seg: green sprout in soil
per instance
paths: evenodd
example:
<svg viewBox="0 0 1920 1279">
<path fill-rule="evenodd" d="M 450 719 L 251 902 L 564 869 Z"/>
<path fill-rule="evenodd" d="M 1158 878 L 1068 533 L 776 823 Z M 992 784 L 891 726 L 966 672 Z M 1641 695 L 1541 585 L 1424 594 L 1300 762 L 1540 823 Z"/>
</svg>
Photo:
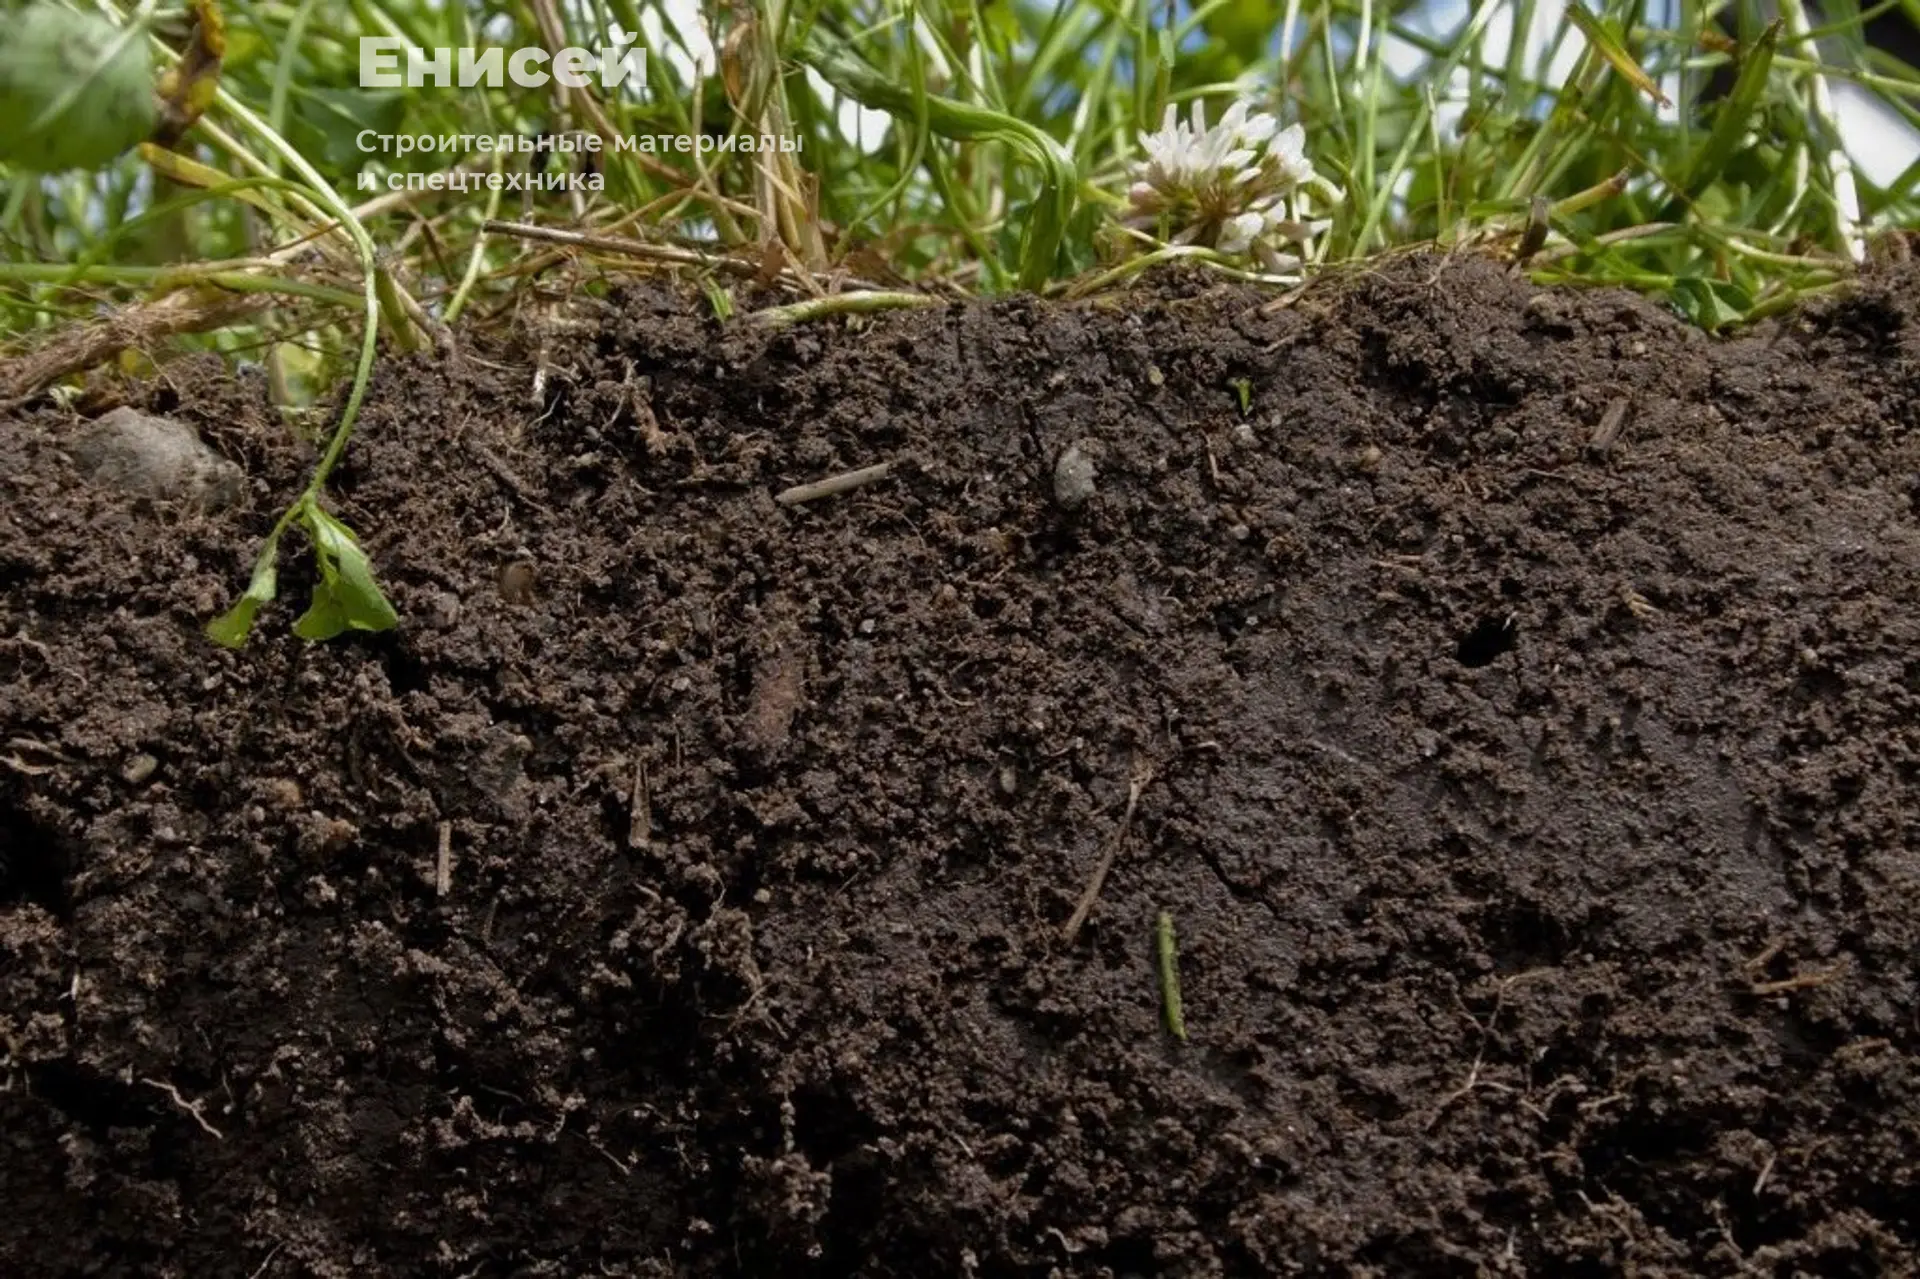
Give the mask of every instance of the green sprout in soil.
<svg viewBox="0 0 1920 1279">
<path fill-rule="evenodd" d="M 378 587 L 369 561 L 352 530 L 322 509 L 317 492 L 311 489 L 284 514 L 259 555 L 246 593 L 223 615 L 207 625 L 208 636 L 226 647 L 240 648 L 247 640 L 259 609 L 276 598 L 278 542 L 286 528 L 297 521 L 310 538 L 320 574 L 309 608 L 293 625 L 293 632 L 302 639 L 317 641 L 333 638 L 351 629 L 382 632 L 397 625 L 397 615 Z"/>
<path fill-rule="evenodd" d="M 377 264 L 374 242 L 354 215 L 304 160 L 262 124 L 257 131 L 310 185 L 315 196 L 349 238 L 360 257 L 364 302 L 360 351 L 347 398 L 334 433 L 304 492 L 279 518 L 256 561 L 246 592 L 227 612 L 207 625 L 208 636 L 224 646 L 243 647 L 260 608 L 276 598 L 279 542 L 286 530 L 297 522 L 309 537 L 320 576 L 307 611 L 293 625 L 294 634 L 309 641 L 328 640 L 349 630 L 382 631 L 395 627 L 398 616 L 376 583 L 371 564 L 352 530 L 322 507 L 324 485 L 350 441 L 371 375 L 383 313 L 407 346 L 414 341 L 412 323 L 396 284 Z"/>
<path fill-rule="evenodd" d="M 319 575 L 308 610 L 292 626 L 296 635 L 310 641 L 328 640 L 349 630 L 382 631 L 395 627 L 398 616 L 378 586 L 371 565 L 352 530 L 325 510 L 321 503 L 325 482 L 342 457 L 357 420 L 370 381 L 383 314 L 403 347 L 415 347 L 420 341 L 404 297 L 389 273 L 381 269 L 373 240 L 349 208 L 298 152 L 238 103 L 227 102 L 228 109 L 251 126 L 272 152 L 303 178 L 315 201 L 335 219 L 333 228 L 345 234 L 357 254 L 362 275 L 363 305 L 360 348 L 346 402 L 329 443 L 304 492 L 280 517 L 257 558 L 246 592 L 227 612 L 207 625 L 208 636 L 228 648 L 245 645 L 259 609 L 276 597 L 279 541 L 290 525 L 299 524 L 311 542 Z"/>
<path fill-rule="evenodd" d="M 403 296 L 389 274 L 378 268 L 373 240 L 323 176 L 276 131 L 217 86 L 218 67 L 225 51 L 224 21 L 209 0 L 195 0 L 193 43 L 166 78 L 150 83 L 148 4 L 124 24 L 74 12 L 48 0 L 35 0 L 13 19 L 17 35 L 0 58 L 0 158 L 29 174 L 100 169 L 136 146 L 155 170 L 178 181 L 256 200 L 263 189 L 288 193 L 299 206 L 333 219 L 328 229 L 349 239 L 361 265 L 364 307 L 360 355 L 339 425 L 306 491 L 279 519 L 258 559 L 244 596 L 206 629 L 217 642 L 237 648 L 245 642 L 260 607 L 276 598 L 278 542 L 288 527 L 298 522 L 314 547 L 320 578 L 309 608 L 294 625 L 295 634 L 310 640 L 329 639 L 349 629 L 385 630 L 398 621 L 351 529 L 324 510 L 320 499 L 325 481 L 345 450 L 370 377 L 381 315 L 389 315 L 404 346 L 416 341 Z M 259 176 L 232 181 L 157 144 L 194 121 L 216 100 L 300 180 L 288 182 L 254 159 Z M 207 279 L 238 291 L 276 286 L 242 272 L 205 273 Z M 116 268 L 82 260 L 62 280 L 115 279 Z M 17 281 L 33 275 L 18 264 L 0 264 L 0 278 Z M 131 280 L 146 274 L 134 266 L 117 278 Z M 297 284 L 282 291 L 312 293 Z"/>
<path fill-rule="evenodd" d="M 1177 942 L 1171 913 L 1163 911 L 1158 916 L 1156 928 L 1156 948 L 1164 1016 L 1168 1030 L 1176 1039 L 1185 1042 L 1187 1038 L 1179 982 Z"/>
</svg>

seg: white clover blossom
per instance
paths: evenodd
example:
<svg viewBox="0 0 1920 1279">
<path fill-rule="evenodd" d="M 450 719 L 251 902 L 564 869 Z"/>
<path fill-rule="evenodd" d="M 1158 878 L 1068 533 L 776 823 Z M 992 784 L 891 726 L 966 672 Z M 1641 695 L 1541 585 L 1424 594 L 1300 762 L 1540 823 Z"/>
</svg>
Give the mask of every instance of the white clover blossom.
<svg viewBox="0 0 1920 1279">
<path fill-rule="evenodd" d="M 1298 123 L 1282 129 L 1274 115 L 1253 111 L 1245 99 L 1232 103 L 1215 126 L 1208 128 L 1203 103 L 1194 102 L 1188 123 L 1169 105 L 1160 131 L 1139 137 L 1146 158 L 1135 164 L 1129 189 L 1127 225 L 1140 229 L 1169 228 L 1171 243 L 1205 245 L 1229 256 L 1252 255 L 1271 271 L 1298 267 L 1299 259 L 1281 246 L 1303 245 L 1328 224 L 1297 217 L 1306 191 L 1331 192 L 1306 156 L 1304 129 Z"/>
</svg>

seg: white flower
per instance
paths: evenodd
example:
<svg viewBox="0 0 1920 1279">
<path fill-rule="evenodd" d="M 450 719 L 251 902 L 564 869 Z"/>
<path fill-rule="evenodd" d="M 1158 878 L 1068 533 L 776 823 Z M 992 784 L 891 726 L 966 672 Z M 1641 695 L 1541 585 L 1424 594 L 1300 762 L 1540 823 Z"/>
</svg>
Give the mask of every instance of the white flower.
<svg viewBox="0 0 1920 1279">
<path fill-rule="evenodd" d="M 1261 212 L 1249 212 L 1228 219 L 1215 245 L 1222 253 L 1233 255 L 1244 253 L 1252 246 L 1255 239 L 1262 237 L 1267 231 L 1267 217 Z"/>
<path fill-rule="evenodd" d="M 1247 144 L 1256 146 L 1274 137 L 1279 128 L 1277 119 L 1270 114 L 1258 113 L 1247 117 L 1240 130 L 1241 139 Z M 1295 124 L 1290 131 L 1298 131 L 1301 127 Z"/>
<path fill-rule="evenodd" d="M 1203 244 L 1230 256 L 1250 255 L 1264 265 L 1299 260 L 1279 252 L 1281 243 L 1303 243 L 1324 226 L 1296 217 L 1306 189 L 1329 190 L 1305 155 L 1305 130 L 1298 123 L 1282 129 L 1274 115 L 1253 110 L 1245 98 L 1231 104 L 1214 127 L 1207 126 L 1204 105 L 1196 100 L 1186 122 L 1170 105 L 1159 130 L 1139 137 L 1144 159 L 1134 165 L 1128 192 L 1128 226 L 1156 230 L 1171 244 Z"/>
<path fill-rule="evenodd" d="M 1225 173 L 1245 169 L 1255 158 L 1259 146 L 1273 136 L 1278 122 L 1265 113 L 1249 116 L 1246 102 L 1235 102 L 1212 130 L 1206 125 L 1204 104 L 1196 100 L 1192 108 L 1190 126 L 1179 121 L 1176 107 L 1168 107 L 1159 133 L 1142 135 L 1140 141 L 1148 159 L 1141 171 L 1142 182 L 1160 189 L 1177 189 L 1216 180 Z"/>
<path fill-rule="evenodd" d="M 1293 186 L 1298 186 L 1314 179 L 1316 175 L 1312 164 L 1306 157 L 1304 147 L 1305 134 L 1303 126 L 1297 123 L 1277 134 L 1267 152 Z"/>
</svg>

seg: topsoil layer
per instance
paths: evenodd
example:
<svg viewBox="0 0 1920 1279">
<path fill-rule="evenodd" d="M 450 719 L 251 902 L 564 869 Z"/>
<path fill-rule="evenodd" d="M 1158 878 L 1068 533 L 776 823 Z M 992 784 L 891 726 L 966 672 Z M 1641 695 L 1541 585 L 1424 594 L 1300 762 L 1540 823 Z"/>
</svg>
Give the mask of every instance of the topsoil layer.
<svg viewBox="0 0 1920 1279">
<path fill-rule="evenodd" d="M 1285 310 L 1189 280 L 1078 309 L 1019 300 L 765 333 L 639 286 L 512 351 L 383 364 L 335 497 L 405 619 L 399 632 L 308 647 L 287 634 L 312 568 L 291 538 L 278 605 L 239 655 L 203 639 L 306 467 L 255 381 L 188 365 L 135 394 L 197 427 L 248 475 L 243 505 L 213 517 L 131 500 L 83 482 L 67 449 L 80 419 L 45 405 L 0 425 L 0 1274 L 28 1276 L 987 1275 L 1896 1275 L 1920 1269 L 1920 274 L 1888 269 L 1846 298 L 1752 335 L 1716 342 L 1628 295 L 1541 293 L 1487 262 L 1410 260 Z M 885 479 L 809 503 L 774 501 L 789 486 L 888 461 Z M 1162 913 L 1172 924 L 1186 1040 L 1171 1033 L 1161 978 Z"/>
</svg>

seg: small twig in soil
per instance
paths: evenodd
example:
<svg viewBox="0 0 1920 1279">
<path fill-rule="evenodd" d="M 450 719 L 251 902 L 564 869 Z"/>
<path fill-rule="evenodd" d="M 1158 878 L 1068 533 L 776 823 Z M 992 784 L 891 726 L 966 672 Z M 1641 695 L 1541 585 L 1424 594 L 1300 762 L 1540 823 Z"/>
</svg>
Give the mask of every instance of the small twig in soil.
<svg viewBox="0 0 1920 1279">
<path fill-rule="evenodd" d="M 1834 1050 L 1830 1059 L 1835 1064 L 1850 1062 L 1868 1055 L 1888 1051 L 1893 1047 L 1891 1041 L 1881 1037 L 1851 1040 Z"/>
<path fill-rule="evenodd" d="M 1171 913 L 1163 910 L 1157 918 L 1156 941 L 1163 1006 L 1168 1030 L 1181 1042 L 1187 1042 L 1179 982 L 1177 945 Z"/>
<path fill-rule="evenodd" d="M 1750 994 L 1763 997 L 1823 986 L 1832 982 L 1844 972 L 1845 964 L 1839 964 L 1811 973 L 1797 974 L 1781 979 L 1764 981 L 1759 978 L 1769 964 L 1785 952 L 1785 943 L 1774 940 L 1759 954 L 1747 960 L 1741 965 Z"/>
<path fill-rule="evenodd" d="M 1120 825 L 1109 840 L 1072 915 L 1062 929 L 1062 940 L 1071 944 L 1089 917 L 1128 833 L 1140 796 L 1153 777 L 1153 769 L 1144 768 L 1130 780 L 1127 804 Z"/>
<path fill-rule="evenodd" d="M 633 1165 L 616 1157 L 598 1140 L 588 1137 L 587 1144 L 624 1175 L 630 1177 L 633 1172 Z"/>
<path fill-rule="evenodd" d="M 284 1247 L 284 1243 L 277 1243 L 269 1252 L 261 1264 L 251 1275 L 249 1279 L 259 1279 L 266 1274 L 268 1269 Z"/>
<path fill-rule="evenodd" d="M 7 747 L 17 752 L 28 752 L 42 755 L 58 764 L 70 764 L 75 762 L 52 746 L 33 739 L 17 737 L 8 740 Z M 0 762 L 27 776 L 39 776 L 54 772 L 52 765 L 31 763 L 15 754 L 0 758 Z"/>
<path fill-rule="evenodd" d="M 442 821 L 438 828 L 438 847 L 436 863 L 435 884 L 436 895 L 440 897 L 449 895 L 451 884 L 452 857 L 451 850 L 451 821 Z"/>
<path fill-rule="evenodd" d="M 1778 1157 L 1778 1151 L 1769 1154 L 1755 1181 L 1751 1195 L 1757 1198 L 1767 1184 L 1776 1165 Z"/>
<path fill-rule="evenodd" d="M 662 454 L 670 450 L 676 442 L 675 437 L 661 427 L 652 405 L 651 379 L 644 377 L 635 378 L 633 361 L 628 360 L 625 365 L 622 387 L 626 394 L 626 404 L 631 411 L 634 427 L 649 454 Z"/>
<path fill-rule="evenodd" d="M 53 766 L 32 764 L 22 759 L 17 755 L 0 756 L 0 764 L 4 764 L 16 772 L 26 776 L 43 776 L 54 771 Z"/>
<path fill-rule="evenodd" d="M 1775 941 L 1768 944 L 1763 951 L 1743 963 L 1742 968 L 1749 976 L 1750 980 L 1757 980 L 1758 974 L 1765 969 L 1768 964 L 1784 950 L 1784 942 Z"/>
<path fill-rule="evenodd" d="M 1495 1031 L 1508 991 L 1519 982 L 1548 973 L 1551 969 L 1536 969 L 1511 975 L 1498 984 L 1494 1004 L 1484 1025 L 1469 1012 L 1467 1016 L 1481 1033 L 1476 1055 L 1463 1084 L 1440 1100 L 1426 1125 L 1426 1131 L 1432 1131 L 1453 1106 L 1478 1088 L 1486 1088 L 1497 1092 L 1510 1093 L 1516 1091 L 1509 1085 L 1481 1078 L 1487 1047 Z"/>
<path fill-rule="evenodd" d="M 1827 985 L 1840 975 L 1843 966 L 1835 966 L 1814 973 L 1802 974 L 1779 980 L 1753 983 L 1749 992 L 1757 996 L 1768 996 Z"/>
<path fill-rule="evenodd" d="M 776 502 L 785 506 L 791 506 L 851 491 L 883 479 L 891 472 L 894 462 L 883 462 L 816 481 L 791 487 L 776 495 Z"/>
<path fill-rule="evenodd" d="M 650 848 L 652 831 L 649 784 L 644 759 L 636 762 L 630 794 L 630 819 L 628 835 L 628 847 L 639 852 Z"/>
<path fill-rule="evenodd" d="M 764 309 L 750 314 L 751 321 L 763 327 L 784 328 L 803 322 L 835 315 L 866 314 L 889 310 L 922 308 L 940 304 L 941 298 L 919 293 L 877 290 L 845 293 Z"/>
<path fill-rule="evenodd" d="M 1623 395 L 1610 402 L 1590 437 L 1588 447 L 1591 452 L 1602 458 L 1607 457 L 1617 443 L 1630 414 L 1631 400 Z"/>
<path fill-rule="evenodd" d="M 469 442 L 468 447 L 469 454 L 515 497 L 533 509 L 544 512 L 550 509 L 533 495 L 528 484 L 523 480 L 503 461 L 483 446 Z"/>
<path fill-rule="evenodd" d="M 187 1102 L 175 1085 L 148 1078 L 142 1078 L 141 1082 L 166 1094 L 181 1111 L 189 1115 L 207 1133 L 217 1140 L 224 1140 L 223 1134 L 209 1123 L 202 1114 L 202 1102 Z"/>
<path fill-rule="evenodd" d="M 1615 1092 L 1598 1098 L 1587 1099 L 1579 1103 L 1578 1108 L 1579 1112 L 1584 1118 L 1591 1119 L 1599 1115 L 1608 1108 L 1630 1100 L 1627 1094 Z"/>
</svg>

